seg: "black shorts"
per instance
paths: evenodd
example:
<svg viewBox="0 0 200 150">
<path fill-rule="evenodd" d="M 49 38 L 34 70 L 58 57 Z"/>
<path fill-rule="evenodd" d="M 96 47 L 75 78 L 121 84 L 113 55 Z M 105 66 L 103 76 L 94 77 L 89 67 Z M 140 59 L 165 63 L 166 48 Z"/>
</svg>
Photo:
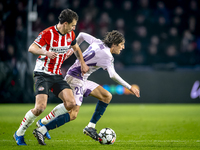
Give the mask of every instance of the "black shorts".
<svg viewBox="0 0 200 150">
<path fill-rule="evenodd" d="M 35 95 L 42 94 L 46 94 L 48 95 L 50 90 L 52 90 L 52 91 L 58 98 L 58 95 L 62 90 L 66 88 L 71 89 L 70 87 L 64 79 L 62 75 L 50 75 L 40 72 L 34 72 L 35 88 Z"/>
</svg>

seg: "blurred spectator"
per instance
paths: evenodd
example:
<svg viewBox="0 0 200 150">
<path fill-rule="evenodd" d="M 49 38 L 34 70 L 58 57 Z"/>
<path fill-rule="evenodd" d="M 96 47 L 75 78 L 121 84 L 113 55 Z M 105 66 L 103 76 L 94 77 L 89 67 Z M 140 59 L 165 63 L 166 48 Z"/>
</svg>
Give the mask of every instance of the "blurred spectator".
<svg viewBox="0 0 200 150">
<path fill-rule="evenodd" d="M 132 42 L 131 47 L 130 46 L 131 51 L 126 51 L 125 54 L 126 59 L 124 60 L 124 64 L 129 66 L 132 65 L 132 66 L 137 65 L 144 65 L 146 60 L 144 59 L 146 59 L 144 54 L 144 50 L 142 48 L 142 43 L 140 41 L 136 40 Z"/>
<path fill-rule="evenodd" d="M 110 31 L 108 28 L 108 27 L 105 26 L 105 27 L 99 29 L 98 31 L 99 33 L 97 37 L 100 39 L 103 39 L 105 37 L 106 33 Z"/>
<path fill-rule="evenodd" d="M 191 51 L 191 49 L 195 49 L 193 48 L 195 47 L 191 46 L 194 41 L 194 37 L 189 30 L 185 30 L 183 36 L 181 43 L 181 47 L 180 51 L 183 52 Z"/>
<path fill-rule="evenodd" d="M 41 31 L 45 29 L 45 25 L 39 16 L 38 16 L 37 20 L 34 22 L 33 23 L 32 27 L 32 31 L 37 32 L 36 34 L 38 35 L 40 32 Z"/>
<path fill-rule="evenodd" d="M 1 26 L 0 29 L 0 60 L 1 62 L 4 58 L 5 50 L 6 45 L 5 44 L 5 31 L 3 26 Z"/>
<path fill-rule="evenodd" d="M 132 2 L 131 0 L 126 0 L 122 2 L 122 6 L 121 7 L 122 11 L 119 12 L 118 15 L 119 18 L 123 18 L 127 24 L 127 26 L 131 25 L 131 23 L 133 20 L 132 21 L 133 16 L 131 15 L 133 15 Z"/>
<path fill-rule="evenodd" d="M 59 15 L 63 9 L 65 5 L 63 5 L 63 2 L 66 2 L 66 0 L 51 0 L 50 7 L 48 11 L 48 13 L 52 13 L 56 16 L 60 16 Z M 46 3 L 49 4 L 49 2 Z"/>
<path fill-rule="evenodd" d="M 58 23 L 58 20 L 52 12 L 49 12 L 47 15 L 47 21 L 45 22 L 45 26 L 48 27 L 52 26 L 53 25 Z"/>
<path fill-rule="evenodd" d="M 164 17 L 166 23 L 168 24 L 170 19 L 169 16 L 169 12 L 165 6 L 165 3 L 161 1 L 158 1 L 157 3 L 157 7 L 155 11 L 155 19 L 157 20 L 160 16 Z"/>
<path fill-rule="evenodd" d="M 97 6 L 96 5 L 96 1 L 94 0 L 89 0 L 88 5 L 84 8 L 83 9 L 83 14 L 90 14 L 92 18 L 92 20 L 96 19 L 98 12 L 99 11 Z"/>
<path fill-rule="evenodd" d="M 146 18 L 150 20 L 148 21 L 153 21 L 151 20 L 152 18 L 152 10 L 150 8 L 149 4 L 149 0 L 139 0 L 138 3 L 139 7 L 135 8 L 137 10 L 136 13 L 136 14 L 140 14 L 144 16 Z"/>
<path fill-rule="evenodd" d="M 71 2 L 70 9 L 71 9 L 76 12 L 79 16 L 79 17 L 83 17 L 81 15 L 81 9 L 82 11 L 81 4 L 81 0 L 72 0 Z"/>
<path fill-rule="evenodd" d="M 200 11 L 198 7 L 198 3 L 197 2 L 199 1 L 195 0 L 188 1 L 189 3 L 189 7 L 187 11 L 188 16 L 192 16 L 190 15 L 195 16 L 199 16 L 200 15 Z"/>
<path fill-rule="evenodd" d="M 118 14 L 119 11 L 115 8 L 114 3 L 112 0 L 104 0 L 103 4 L 102 9 L 103 12 L 107 12 L 112 19 L 113 21 L 117 21 L 116 20 L 118 16 L 115 14 Z"/>
<path fill-rule="evenodd" d="M 41 18 L 43 19 L 41 20 L 46 20 L 46 16 L 48 12 L 49 6 L 48 0 L 37 0 L 36 3 L 37 8 L 37 12 L 40 17 Z"/>
<path fill-rule="evenodd" d="M 100 17 L 98 21 L 98 25 L 100 28 L 107 27 L 110 29 L 111 29 L 112 21 L 112 20 L 107 12 L 102 12 L 100 15 Z"/>
<path fill-rule="evenodd" d="M 126 37 L 125 24 L 125 22 L 123 18 L 119 18 L 116 20 L 116 24 L 115 22 L 116 28 L 115 26 L 116 30 L 118 30 L 120 32 Z"/>
<path fill-rule="evenodd" d="M 78 32 L 85 32 L 89 34 L 94 35 L 95 33 L 95 25 L 93 21 L 92 14 L 90 13 L 86 13 L 84 16 L 84 18 L 80 20 L 77 26 L 78 30 Z"/>
<path fill-rule="evenodd" d="M 185 17 L 186 19 L 185 13 L 182 7 L 181 6 L 177 6 L 173 11 L 172 15 L 171 26 L 173 26 L 177 28 L 179 33 L 180 34 L 181 34 L 186 26 L 186 21 Z"/>
<path fill-rule="evenodd" d="M 26 36 L 27 36 L 26 34 L 26 30 L 23 25 L 22 20 L 23 19 L 19 16 L 16 21 L 17 22 L 16 25 L 16 32 L 15 36 L 16 48 L 16 55 L 19 60 L 23 55 L 22 54 L 22 53 L 26 53 L 27 55 L 27 51 L 26 44 L 25 44 L 27 39 Z"/>
<path fill-rule="evenodd" d="M 100 19 L 99 17 L 97 24 L 98 22 L 98 30 L 99 28 L 97 35 L 97 37 L 101 38 L 99 39 L 103 39 L 103 38 L 106 33 L 107 32 L 111 30 L 112 28 L 112 21 L 110 17 L 107 12 L 102 12 L 100 15 Z"/>
<path fill-rule="evenodd" d="M 145 59 L 144 50 L 142 50 L 142 43 L 139 41 L 133 41 L 132 46 L 132 64 L 135 65 L 144 65 L 145 63 Z"/>
</svg>

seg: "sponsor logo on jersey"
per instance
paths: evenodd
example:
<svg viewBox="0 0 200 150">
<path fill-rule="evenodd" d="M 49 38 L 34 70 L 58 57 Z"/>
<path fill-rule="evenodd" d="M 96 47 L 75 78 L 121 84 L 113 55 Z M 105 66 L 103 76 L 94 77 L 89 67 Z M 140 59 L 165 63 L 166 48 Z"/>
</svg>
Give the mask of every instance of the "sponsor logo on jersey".
<svg viewBox="0 0 200 150">
<path fill-rule="evenodd" d="M 61 47 L 59 48 L 51 48 L 51 51 L 58 53 L 64 54 L 65 53 L 70 49 L 67 47 Z"/>
<path fill-rule="evenodd" d="M 44 87 L 40 86 L 38 89 L 38 91 L 43 91 L 44 89 Z"/>
</svg>

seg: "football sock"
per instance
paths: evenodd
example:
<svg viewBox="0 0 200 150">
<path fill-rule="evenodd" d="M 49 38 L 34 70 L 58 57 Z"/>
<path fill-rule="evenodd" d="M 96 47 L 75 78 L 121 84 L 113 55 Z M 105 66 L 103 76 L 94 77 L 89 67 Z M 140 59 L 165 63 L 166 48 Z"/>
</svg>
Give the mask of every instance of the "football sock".
<svg viewBox="0 0 200 150">
<path fill-rule="evenodd" d="M 91 122 L 88 122 L 90 123 L 86 126 L 89 127 L 95 128 L 96 124 Z"/>
<path fill-rule="evenodd" d="M 36 129 L 39 131 L 44 135 L 46 134 L 47 130 L 48 129 L 44 126 L 41 127 Z"/>
<path fill-rule="evenodd" d="M 45 125 L 47 129 L 47 130 L 51 130 L 63 125 L 68 122 L 70 121 L 70 117 L 69 113 L 64 113 L 66 114 L 63 114 L 57 117 L 53 120 L 47 124 Z"/>
<path fill-rule="evenodd" d="M 25 134 L 26 130 L 34 121 L 34 120 L 38 117 L 34 115 L 30 109 L 26 114 L 20 125 L 19 129 L 18 129 L 16 134 L 18 135 L 16 136 L 23 136 Z"/>
<path fill-rule="evenodd" d="M 91 123 L 92 123 L 96 124 L 97 122 L 101 117 L 104 113 L 108 105 L 108 104 L 101 101 L 98 101 L 96 107 L 95 111 L 91 119 L 89 124 L 87 125 L 91 125 Z"/>
<path fill-rule="evenodd" d="M 58 105 L 57 105 L 48 115 L 41 120 L 41 121 L 43 124 L 47 124 L 51 121 L 53 120 L 60 115 L 64 114 L 68 112 L 63 103 Z"/>
</svg>

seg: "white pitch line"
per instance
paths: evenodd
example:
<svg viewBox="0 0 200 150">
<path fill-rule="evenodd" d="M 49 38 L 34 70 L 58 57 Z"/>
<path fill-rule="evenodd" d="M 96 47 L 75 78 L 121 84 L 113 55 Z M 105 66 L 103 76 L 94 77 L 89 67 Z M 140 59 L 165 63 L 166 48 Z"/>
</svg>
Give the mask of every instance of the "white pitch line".
<svg viewBox="0 0 200 150">
<path fill-rule="evenodd" d="M 116 143 L 124 142 L 128 143 L 126 142 L 131 143 L 147 143 L 145 142 L 152 143 L 185 143 L 187 142 L 200 143 L 200 140 L 126 140 L 128 141 L 124 140 L 116 140 Z M 69 140 L 71 139 L 67 140 L 55 140 L 51 139 L 50 141 L 55 142 L 69 142 L 71 141 L 76 142 L 78 141 L 76 140 Z M 13 141 L 15 140 L 0 140 L 0 142 L 8 142 Z M 82 140 L 80 141 L 77 142 L 84 142 L 94 141 L 92 140 Z M 26 138 L 26 141 L 37 141 L 35 140 L 27 140 Z"/>
</svg>

